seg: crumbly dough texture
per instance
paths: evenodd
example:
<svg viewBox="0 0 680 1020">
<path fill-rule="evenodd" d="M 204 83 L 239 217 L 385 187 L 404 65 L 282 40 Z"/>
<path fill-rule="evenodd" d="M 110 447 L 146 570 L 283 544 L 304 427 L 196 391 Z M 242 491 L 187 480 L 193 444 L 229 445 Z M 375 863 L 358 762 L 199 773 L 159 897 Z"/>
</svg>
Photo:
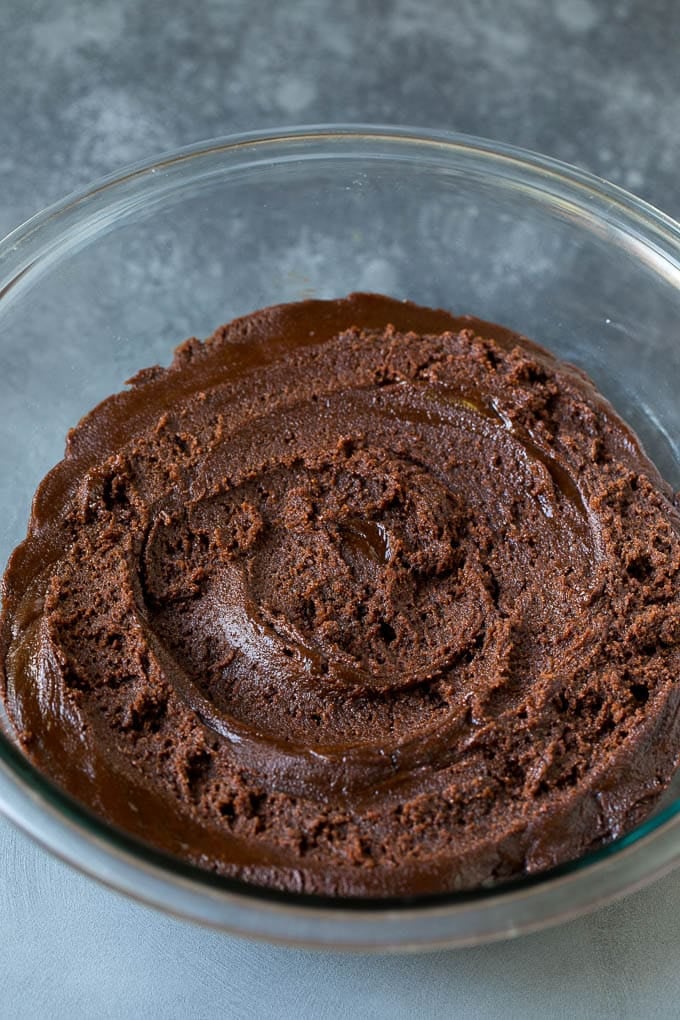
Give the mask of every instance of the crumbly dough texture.
<svg viewBox="0 0 680 1020">
<path fill-rule="evenodd" d="M 329 302 L 310 301 L 266 309 L 223 326 L 204 344 L 192 338 L 177 349 L 171 367 L 143 370 L 125 391 L 101 403 L 69 434 L 66 455 L 38 489 L 27 538 L 15 552 L 5 574 L 0 646 L 4 700 L 25 749 L 39 767 L 110 822 L 207 869 L 279 889 L 343 896 L 377 897 L 459 890 L 549 868 L 617 837 L 648 814 L 676 768 L 680 745 L 680 519 L 674 498 L 633 435 L 582 373 L 527 340 L 492 324 L 370 294 Z"/>
</svg>

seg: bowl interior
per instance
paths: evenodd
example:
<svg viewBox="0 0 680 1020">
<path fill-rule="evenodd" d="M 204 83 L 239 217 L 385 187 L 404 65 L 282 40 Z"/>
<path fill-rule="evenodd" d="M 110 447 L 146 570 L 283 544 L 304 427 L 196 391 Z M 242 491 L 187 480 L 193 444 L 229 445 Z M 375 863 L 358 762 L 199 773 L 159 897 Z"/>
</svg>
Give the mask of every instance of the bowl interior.
<svg viewBox="0 0 680 1020">
<path fill-rule="evenodd" d="M 512 154 L 498 154 L 459 140 L 453 144 L 389 136 L 335 135 L 216 146 L 133 174 L 71 206 L 1 248 L 0 309 L 0 557 L 2 564 L 25 533 L 32 494 L 44 474 L 62 456 L 65 433 L 83 414 L 142 367 L 169 361 L 174 346 L 190 335 L 206 336 L 220 323 L 266 305 L 308 297 L 338 297 L 354 290 L 371 290 L 497 321 L 521 332 L 585 369 L 638 434 L 662 473 L 676 489 L 680 487 L 680 409 L 675 388 L 680 377 L 680 271 L 676 260 L 650 235 L 643 208 L 584 183 Z"/>
</svg>

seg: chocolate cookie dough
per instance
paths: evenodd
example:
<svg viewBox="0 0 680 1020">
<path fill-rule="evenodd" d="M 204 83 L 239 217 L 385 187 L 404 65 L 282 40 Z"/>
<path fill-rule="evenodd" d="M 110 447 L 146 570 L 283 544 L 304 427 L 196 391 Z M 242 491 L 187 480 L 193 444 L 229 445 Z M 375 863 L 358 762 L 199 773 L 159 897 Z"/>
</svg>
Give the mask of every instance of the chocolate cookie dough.
<svg viewBox="0 0 680 1020">
<path fill-rule="evenodd" d="M 620 835 L 648 814 L 676 766 L 680 751 L 680 516 L 671 493 L 628 429 L 582 373 L 501 326 L 361 293 L 340 301 L 310 301 L 267 309 L 225 325 L 204 343 L 191 339 L 178 348 L 170 369 L 149 368 L 86 416 L 69 436 L 65 455 L 37 491 L 27 538 L 12 556 L 5 577 L 0 643 L 4 700 L 31 760 L 73 795 L 116 825 L 205 868 L 275 888 L 343 896 L 386 896 L 466 889 L 565 862 Z"/>
</svg>

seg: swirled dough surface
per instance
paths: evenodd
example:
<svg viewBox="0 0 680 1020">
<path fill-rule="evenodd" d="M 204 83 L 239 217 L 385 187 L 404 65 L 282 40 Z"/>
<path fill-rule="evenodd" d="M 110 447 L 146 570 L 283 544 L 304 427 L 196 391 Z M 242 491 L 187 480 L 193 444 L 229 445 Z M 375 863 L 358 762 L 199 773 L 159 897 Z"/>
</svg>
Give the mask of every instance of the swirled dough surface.
<svg viewBox="0 0 680 1020">
<path fill-rule="evenodd" d="M 582 373 L 500 326 L 371 295 L 330 302 L 310 301 L 267 309 L 223 326 L 205 343 L 190 339 L 178 349 L 170 369 L 146 369 L 122 392 L 98 405 L 69 435 L 65 459 L 46 477 L 37 494 L 27 539 L 14 553 L 6 574 L 1 643 L 6 706 L 27 752 L 39 767 L 110 822 L 206 868 L 271 887 L 344 896 L 408 895 L 466 888 L 547 868 L 610 840 L 643 818 L 670 779 L 680 748 L 680 519 L 671 493 L 626 427 Z"/>
</svg>

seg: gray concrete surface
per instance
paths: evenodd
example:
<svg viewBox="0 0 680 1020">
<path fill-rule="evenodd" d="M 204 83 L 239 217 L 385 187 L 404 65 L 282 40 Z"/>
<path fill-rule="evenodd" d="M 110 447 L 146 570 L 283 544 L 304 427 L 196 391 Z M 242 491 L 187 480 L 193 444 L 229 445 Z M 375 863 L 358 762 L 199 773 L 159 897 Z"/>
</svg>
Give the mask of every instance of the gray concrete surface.
<svg viewBox="0 0 680 1020">
<path fill-rule="evenodd" d="M 627 187 L 676 217 L 680 215 L 680 6 L 673 0 L 348 0 L 192 0 L 91 0 L 3 0 L 0 9 L 0 235 L 55 199 L 124 164 L 182 144 L 233 131 L 303 122 L 370 121 L 456 129 L 517 143 L 578 164 Z M 680 1007 L 680 873 L 589 917 L 539 935 L 473 950 L 400 958 L 316 954 L 255 945 L 176 922 L 132 903 L 72 872 L 0 821 L 0 1016 L 5 1017 L 566 1017 L 678 1017 Z"/>
</svg>

